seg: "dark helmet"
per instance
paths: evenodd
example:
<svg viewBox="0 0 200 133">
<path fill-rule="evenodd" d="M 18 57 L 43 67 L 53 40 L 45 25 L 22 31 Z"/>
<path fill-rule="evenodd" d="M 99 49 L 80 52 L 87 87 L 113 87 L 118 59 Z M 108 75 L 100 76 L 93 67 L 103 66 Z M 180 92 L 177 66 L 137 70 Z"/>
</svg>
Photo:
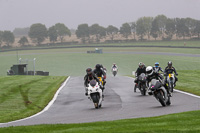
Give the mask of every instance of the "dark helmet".
<svg viewBox="0 0 200 133">
<path fill-rule="evenodd" d="M 140 62 L 139 64 L 139 68 L 144 68 L 144 63 Z"/>
<path fill-rule="evenodd" d="M 96 84 L 96 81 L 95 80 L 91 80 L 90 83 L 90 84 L 93 88 Z"/>
<path fill-rule="evenodd" d="M 98 71 L 101 67 L 101 65 L 100 64 L 96 64 L 96 69 L 98 69 Z"/>
<path fill-rule="evenodd" d="M 168 63 L 168 67 L 171 68 L 172 66 L 172 62 L 170 60 Z"/>
<path fill-rule="evenodd" d="M 159 62 L 156 62 L 155 65 L 156 68 L 159 67 Z"/>
<path fill-rule="evenodd" d="M 91 68 L 88 68 L 87 67 L 86 72 L 88 75 L 92 74 L 92 69 Z"/>
</svg>

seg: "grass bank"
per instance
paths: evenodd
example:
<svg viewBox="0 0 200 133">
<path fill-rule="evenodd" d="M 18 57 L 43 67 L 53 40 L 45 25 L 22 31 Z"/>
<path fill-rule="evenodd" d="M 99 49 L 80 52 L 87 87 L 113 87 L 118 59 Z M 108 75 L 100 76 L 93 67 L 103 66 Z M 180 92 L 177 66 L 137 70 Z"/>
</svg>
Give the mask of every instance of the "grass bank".
<svg viewBox="0 0 200 133">
<path fill-rule="evenodd" d="M 200 111 L 193 111 L 191 112 L 181 113 L 162 116 L 149 118 L 145 118 L 129 119 L 113 121 L 105 122 L 86 123 L 82 124 L 67 124 L 47 125 L 25 126 L 16 127 L 0 128 L 0 132 L 19 133 L 25 132 L 28 133 L 103 133 L 137 133 L 178 133 L 198 133 L 200 130 Z"/>
<path fill-rule="evenodd" d="M 49 102 L 53 97 L 55 93 L 60 86 L 62 82 L 66 79 L 66 77 L 50 76 L 9 76 L 5 77 L 0 77 L 0 85 L 1 83 L 0 90 L 0 122 L 6 122 L 15 120 L 27 117 L 32 115 L 44 109 L 44 108 Z"/>
</svg>

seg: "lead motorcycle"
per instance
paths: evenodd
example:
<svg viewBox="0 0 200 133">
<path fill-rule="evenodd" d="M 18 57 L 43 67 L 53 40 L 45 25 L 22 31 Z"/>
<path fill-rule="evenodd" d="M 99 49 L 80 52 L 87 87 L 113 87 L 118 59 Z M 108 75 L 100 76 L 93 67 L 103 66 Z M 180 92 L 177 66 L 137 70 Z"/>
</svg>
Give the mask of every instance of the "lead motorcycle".
<svg viewBox="0 0 200 133">
<path fill-rule="evenodd" d="M 113 76 L 116 76 L 118 70 L 115 66 L 114 68 L 113 66 L 112 71 Z"/>
<path fill-rule="evenodd" d="M 95 80 L 91 80 L 89 84 L 87 89 L 88 93 L 88 98 L 93 101 L 95 109 L 96 108 L 97 109 L 101 107 L 102 105 L 102 97 L 103 99 L 102 94 L 102 90 L 100 89 L 100 85 Z"/>
<path fill-rule="evenodd" d="M 159 80 L 153 79 L 152 80 L 150 86 L 150 88 L 149 88 L 152 92 L 153 96 L 160 102 L 162 106 L 170 105 L 171 104 L 170 97 L 167 92 L 165 88 L 163 87 L 161 82 Z"/>
<path fill-rule="evenodd" d="M 146 95 L 147 88 L 146 83 L 146 75 L 143 73 L 141 73 L 138 77 L 138 87 L 142 95 Z"/>
<path fill-rule="evenodd" d="M 167 83 L 170 91 L 173 92 L 173 90 L 175 86 L 174 87 L 175 79 L 174 74 L 168 74 L 167 79 Z"/>
</svg>

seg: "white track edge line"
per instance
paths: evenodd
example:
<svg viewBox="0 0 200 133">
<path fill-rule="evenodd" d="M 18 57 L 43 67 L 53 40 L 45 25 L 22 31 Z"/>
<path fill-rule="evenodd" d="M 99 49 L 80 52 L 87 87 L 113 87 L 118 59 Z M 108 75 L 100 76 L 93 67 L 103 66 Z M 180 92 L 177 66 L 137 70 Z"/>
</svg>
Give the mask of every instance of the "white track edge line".
<svg viewBox="0 0 200 133">
<path fill-rule="evenodd" d="M 5 123 L 0 123 L 0 125 L 7 124 L 11 124 L 12 123 L 21 121 L 29 119 L 37 116 L 43 113 L 48 110 L 55 101 L 59 93 L 66 84 L 70 78 L 70 76 L 69 76 L 57 91 L 53 98 L 44 109 L 40 112 L 39 112 L 36 114 L 29 117 L 17 120 Z"/>
<path fill-rule="evenodd" d="M 186 92 L 174 89 L 174 91 L 188 95 L 193 97 L 200 98 L 200 96 L 199 96 Z"/>
</svg>

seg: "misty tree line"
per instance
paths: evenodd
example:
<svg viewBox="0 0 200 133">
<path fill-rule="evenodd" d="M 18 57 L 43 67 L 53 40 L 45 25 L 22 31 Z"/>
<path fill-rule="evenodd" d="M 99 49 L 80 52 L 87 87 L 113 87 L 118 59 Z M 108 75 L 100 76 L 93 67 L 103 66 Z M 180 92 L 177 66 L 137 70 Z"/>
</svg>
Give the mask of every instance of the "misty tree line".
<svg viewBox="0 0 200 133">
<path fill-rule="evenodd" d="M 82 43 L 89 43 L 100 42 L 101 39 L 108 37 L 111 38 L 106 40 L 108 42 L 115 42 L 115 36 L 119 35 L 123 36 L 127 41 L 131 34 L 136 42 L 138 37 L 138 40 L 145 40 L 144 37 L 147 37 L 148 41 L 152 36 L 155 40 L 159 38 L 163 40 L 171 40 L 174 36 L 177 39 L 189 37 L 190 39 L 194 38 L 196 39 L 200 39 L 200 20 L 196 20 L 191 18 L 168 18 L 164 15 L 159 15 L 155 17 L 140 17 L 137 21 L 129 23 L 124 23 L 119 29 L 111 24 L 106 28 L 98 24 L 94 24 L 90 26 L 87 24 L 80 24 L 75 31 L 77 38 L 81 39 Z M 26 31 L 33 42 L 39 45 L 47 38 L 48 38 L 50 42 L 54 43 L 58 41 L 58 40 L 62 43 L 65 36 L 71 36 L 72 32 L 69 28 L 62 23 L 58 23 L 52 26 L 47 29 L 45 25 L 38 23 L 30 26 L 30 28 L 25 28 L 20 31 Z M 0 46 L 4 42 L 6 46 L 10 46 L 15 40 L 14 34 L 10 31 L 0 31 Z M 24 36 L 20 38 L 19 43 L 24 46 L 28 41 L 27 37 Z M 18 30 L 14 30 L 15 33 Z"/>
</svg>

